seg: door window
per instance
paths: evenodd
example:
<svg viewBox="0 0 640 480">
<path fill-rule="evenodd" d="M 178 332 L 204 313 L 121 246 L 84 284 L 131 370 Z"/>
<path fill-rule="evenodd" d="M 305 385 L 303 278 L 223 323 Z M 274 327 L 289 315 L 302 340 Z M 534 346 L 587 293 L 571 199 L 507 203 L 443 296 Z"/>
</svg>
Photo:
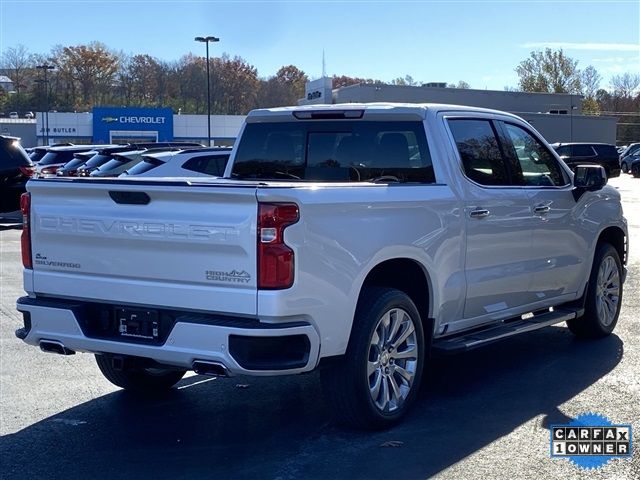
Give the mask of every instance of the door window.
<svg viewBox="0 0 640 480">
<path fill-rule="evenodd" d="M 516 157 L 521 168 L 523 184 L 529 186 L 563 186 L 568 184 L 568 180 L 554 157 L 549 151 L 538 139 L 522 128 L 513 124 L 507 123 L 503 123 L 504 127 L 510 146 L 506 147 Z"/>
<path fill-rule="evenodd" d="M 460 156 L 465 174 L 468 178 L 482 185 L 509 185 L 510 183 L 507 166 L 499 145 L 496 133 L 492 126 L 491 121 L 482 119 L 450 119 L 448 122 Z"/>
</svg>

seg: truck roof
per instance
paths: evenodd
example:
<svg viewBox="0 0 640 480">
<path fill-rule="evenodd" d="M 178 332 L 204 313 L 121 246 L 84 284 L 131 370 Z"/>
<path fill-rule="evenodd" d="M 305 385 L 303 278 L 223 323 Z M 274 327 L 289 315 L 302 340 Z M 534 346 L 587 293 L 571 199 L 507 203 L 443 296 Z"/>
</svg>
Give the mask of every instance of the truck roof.
<svg viewBox="0 0 640 480">
<path fill-rule="evenodd" d="M 468 106 L 432 103 L 402 103 L 381 102 L 377 103 L 322 104 L 286 107 L 268 108 L 252 110 L 248 115 L 247 122 L 255 121 L 259 118 L 288 116 L 292 115 L 299 119 L 312 118 L 307 116 L 313 112 L 340 113 L 347 112 L 346 118 L 361 118 L 359 117 L 349 117 L 349 112 L 362 112 L 362 118 L 376 115 L 401 115 L 425 117 L 428 110 L 443 111 L 452 111 L 471 112 L 506 115 L 516 117 L 516 115 L 497 110 Z"/>
</svg>

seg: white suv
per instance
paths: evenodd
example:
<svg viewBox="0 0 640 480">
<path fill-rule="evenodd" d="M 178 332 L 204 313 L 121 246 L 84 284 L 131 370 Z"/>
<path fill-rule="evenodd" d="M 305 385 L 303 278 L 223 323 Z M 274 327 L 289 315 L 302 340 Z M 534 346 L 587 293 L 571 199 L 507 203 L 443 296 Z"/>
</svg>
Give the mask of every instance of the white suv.
<svg viewBox="0 0 640 480">
<path fill-rule="evenodd" d="M 145 155 L 143 161 L 122 174 L 122 176 L 135 175 L 142 176 L 165 177 L 223 176 L 228 161 L 232 150 L 230 147 L 216 147 L 212 148 L 183 150 L 178 152 L 163 152 L 155 154 Z"/>
</svg>

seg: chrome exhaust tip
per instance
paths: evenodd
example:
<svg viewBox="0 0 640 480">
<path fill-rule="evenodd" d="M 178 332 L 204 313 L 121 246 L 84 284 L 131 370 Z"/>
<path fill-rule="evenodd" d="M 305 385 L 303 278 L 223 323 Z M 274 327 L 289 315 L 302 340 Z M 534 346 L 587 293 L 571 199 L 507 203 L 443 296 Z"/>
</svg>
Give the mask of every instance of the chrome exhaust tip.
<svg viewBox="0 0 640 480">
<path fill-rule="evenodd" d="M 72 350 L 65 347 L 61 342 L 52 340 L 41 340 L 39 343 L 40 348 L 43 352 L 59 354 L 64 355 L 74 355 L 76 352 Z"/>
<path fill-rule="evenodd" d="M 226 367 L 226 366 L 219 362 L 197 360 L 192 363 L 192 368 L 196 374 L 203 375 L 218 377 L 230 377 L 229 372 Z"/>
</svg>

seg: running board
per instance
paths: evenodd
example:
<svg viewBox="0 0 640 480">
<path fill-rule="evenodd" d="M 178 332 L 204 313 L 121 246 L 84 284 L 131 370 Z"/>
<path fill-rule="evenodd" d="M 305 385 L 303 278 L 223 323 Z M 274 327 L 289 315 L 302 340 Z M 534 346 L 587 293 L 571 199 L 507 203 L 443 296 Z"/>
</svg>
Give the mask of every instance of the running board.
<svg viewBox="0 0 640 480">
<path fill-rule="evenodd" d="M 458 335 L 434 340 L 432 347 L 432 353 L 436 355 L 447 355 L 456 354 L 492 343 L 496 341 L 523 333 L 536 330 L 582 316 L 584 312 L 584 308 L 557 308 L 557 309 L 536 314 L 525 319 L 519 317 L 504 320 L 497 326 L 489 326 L 483 329 L 470 332 L 464 332 Z"/>
</svg>

